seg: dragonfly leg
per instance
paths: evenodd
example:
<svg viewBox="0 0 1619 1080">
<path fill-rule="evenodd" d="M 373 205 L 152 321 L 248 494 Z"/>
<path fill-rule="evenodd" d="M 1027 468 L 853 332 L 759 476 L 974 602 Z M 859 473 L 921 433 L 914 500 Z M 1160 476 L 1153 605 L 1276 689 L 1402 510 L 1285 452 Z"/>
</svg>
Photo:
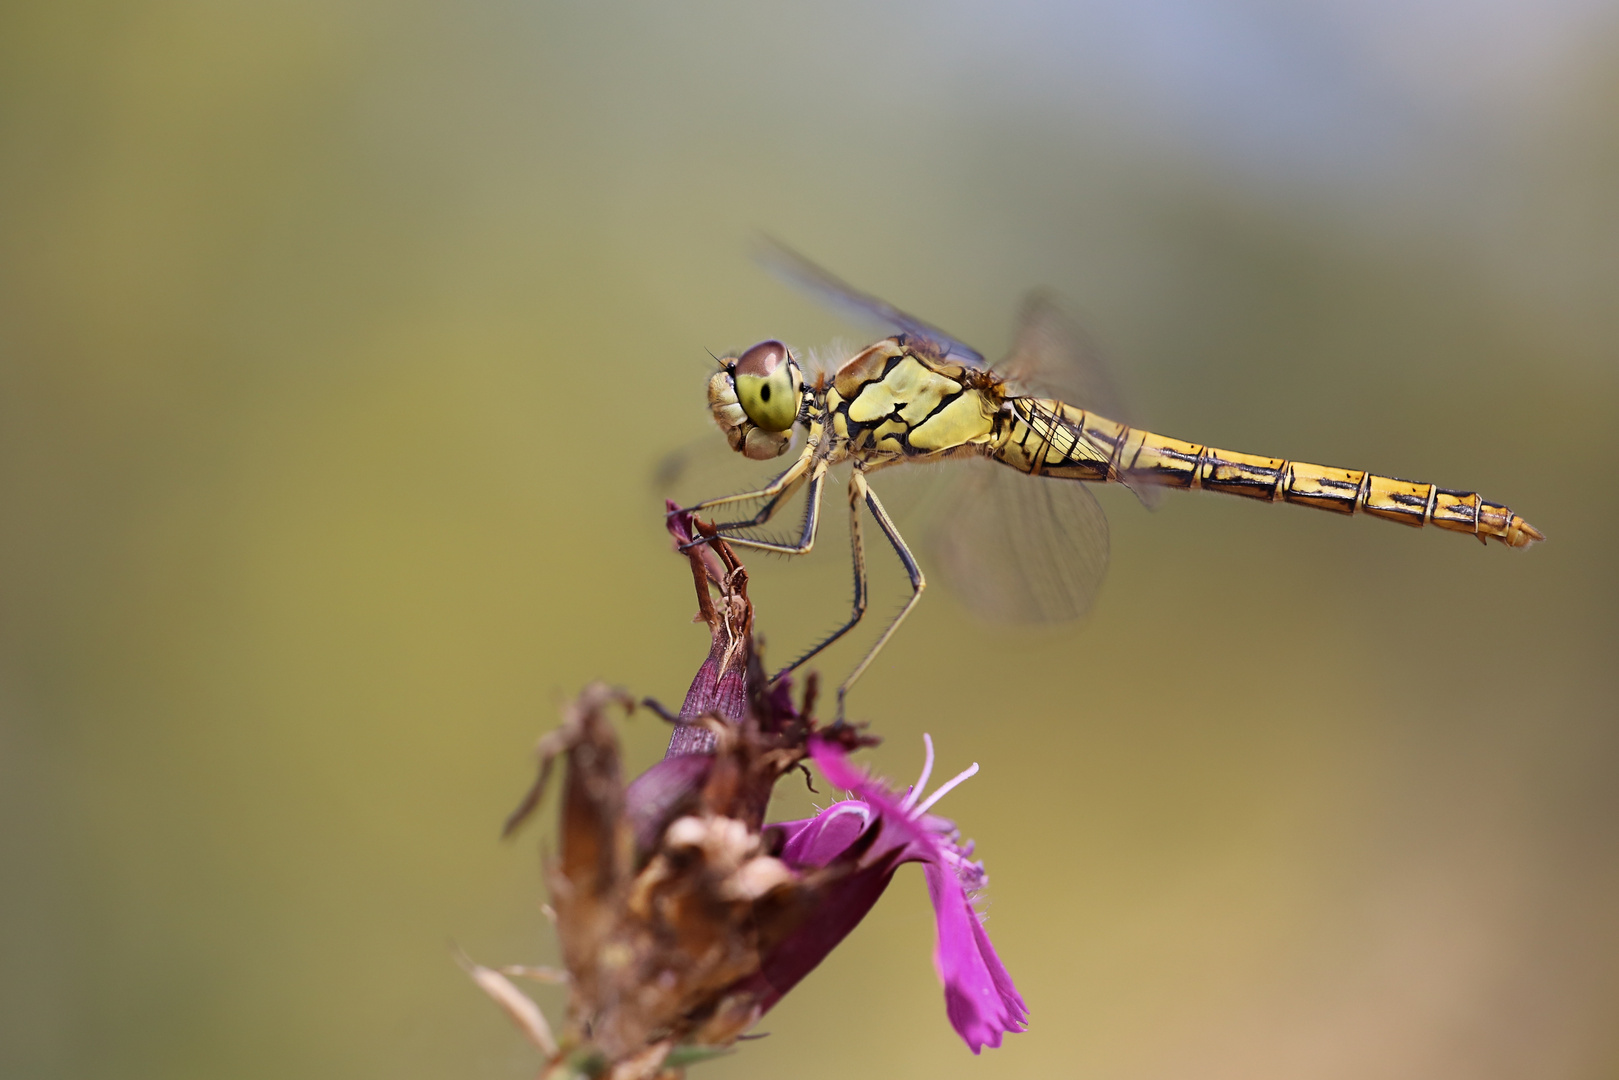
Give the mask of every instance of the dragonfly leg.
<svg viewBox="0 0 1619 1080">
<path fill-rule="evenodd" d="M 851 501 L 862 499 L 893 548 L 908 573 L 913 591 L 909 599 L 884 630 L 856 667 L 837 689 L 838 702 L 837 717 L 840 721 L 844 714 L 844 702 L 847 691 L 868 667 L 920 599 L 926 584 L 922 570 L 877 496 L 869 487 L 861 470 L 856 468 L 851 476 Z"/>
<path fill-rule="evenodd" d="M 852 611 L 849 620 L 773 676 L 773 682 L 794 671 L 854 628 L 864 616 L 867 606 L 867 574 L 863 551 L 863 541 L 859 513 L 863 495 L 852 477 L 849 487 L 850 537 L 854 579 L 854 594 Z"/>
<path fill-rule="evenodd" d="M 754 521 L 746 524 L 761 524 L 767 520 L 781 500 L 787 497 L 810 472 L 815 456 L 815 446 L 811 445 L 785 470 L 762 489 L 703 500 L 679 510 L 669 511 L 667 515 L 695 513 L 724 505 L 761 500 L 770 500 Z"/>
<path fill-rule="evenodd" d="M 796 489 L 797 483 L 780 494 L 766 508 L 768 515 L 763 511 L 754 519 L 720 524 L 715 527 L 728 544 L 790 555 L 805 554 L 812 550 L 818 528 L 821 495 L 828 466 L 824 461 L 817 464 L 808 481 L 805 512 L 799 540 L 795 543 L 788 543 L 756 539 L 732 534 L 729 530 L 749 527 L 765 523 L 783 501 L 790 497 Z M 707 542 L 701 539 L 693 543 Z"/>
</svg>

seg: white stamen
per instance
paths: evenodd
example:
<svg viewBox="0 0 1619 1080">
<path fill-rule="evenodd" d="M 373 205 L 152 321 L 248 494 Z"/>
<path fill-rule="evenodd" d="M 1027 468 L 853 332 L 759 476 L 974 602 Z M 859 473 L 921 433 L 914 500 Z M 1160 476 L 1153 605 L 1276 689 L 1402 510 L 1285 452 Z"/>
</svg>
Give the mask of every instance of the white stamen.
<svg viewBox="0 0 1619 1080">
<path fill-rule="evenodd" d="M 935 759 L 934 747 L 930 735 L 925 732 L 923 736 L 925 747 L 925 760 L 920 776 L 907 795 L 901 801 L 902 808 L 909 810 L 917 802 L 930 778 Z"/>
<path fill-rule="evenodd" d="M 975 775 L 979 770 L 979 765 L 975 762 L 967 769 L 945 783 L 913 811 L 915 816 L 922 816 L 945 795 L 967 779 Z"/>
<path fill-rule="evenodd" d="M 863 802 L 857 801 L 851 801 L 839 804 L 823 817 L 822 824 L 823 829 L 826 823 L 837 817 L 850 814 L 860 817 L 864 824 L 869 824 L 872 817 L 872 812 L 869 806 Z"/>
</svg>

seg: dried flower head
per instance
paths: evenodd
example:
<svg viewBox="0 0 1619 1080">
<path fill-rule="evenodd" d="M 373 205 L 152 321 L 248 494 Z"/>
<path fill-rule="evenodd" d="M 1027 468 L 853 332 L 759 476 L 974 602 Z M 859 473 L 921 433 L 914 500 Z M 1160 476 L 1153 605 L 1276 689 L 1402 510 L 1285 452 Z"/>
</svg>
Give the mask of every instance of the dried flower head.
<svg viewBox="0 0 1619 1080">
<path fill-rule="evenodd" d="M 767 683 L 754 644 L 746 572 L 729 547 L 686 516 L 675 514 L 669 528 L 692 566 L 702 621 L 711 629 L 711 647 L 677 716 L 668 756 L 628 785 L 622 783 L 618 743 L 608 716 L 613 707 L 636 708 L 633 699 L 596 683 L 566 710 L 562 726 L 540 741 L 538 781 L 506 825 L 509 834 L 537 808 L 557 759 L 564 761 L 557 853 L 545 865 L 569 992 L 567 1026 L 558 1040 L 539 1010 L 498 971 L 468 964 L 477 983 L 497 1000 L 547 1059 L 544 1076 L 609 1077 L 618 1080 L 678 1076 L 685 1065 L 728 1048 L 858 925 L 904 862 L 923 863 L 938 923 L 935 965 L 945 986 L 948 1018 L 974 1051 L 1024 1027 L 1026 1009 L 984 932 L 972 899 L 987 879 L 949 822 L 928 813 L 942 795 L 977 770 L 975 765 L 924 800 L 933 747 L 917 785 L 900 794 L 850 765 L 847 754 L 876 740 L 845 723 L 822 727 L 813 719 L 814 676 L 795 703 L 788 680 Z M 809 759 L 850 797 L 833 803 L 812 818 L 765 826 L 764 813 L 776 783 Z"/>
</svg>

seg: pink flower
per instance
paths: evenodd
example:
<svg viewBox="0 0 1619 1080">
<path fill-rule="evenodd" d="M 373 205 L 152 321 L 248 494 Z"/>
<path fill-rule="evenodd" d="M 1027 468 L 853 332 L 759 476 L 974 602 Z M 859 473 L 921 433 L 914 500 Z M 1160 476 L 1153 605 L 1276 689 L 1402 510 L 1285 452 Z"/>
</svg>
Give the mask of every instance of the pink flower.
<svg viewBox="0 0 1619 1080">
<path fill-rule="evenodd" d="M 1026 1028 L 1027 1009 L 991 944 L 972 901 L 988 880 L 951 822 L 929 813 L 940 798 L 977 771 L 976 764 L 923 798 L 933 764 L 933 741 L 925 736 L 926 762 L 916 785 L 900 793 L 850 763 L 847 754 L 879 740 L 842 721 L 823 727 L 813 717 L 816 677 L 806 676 L 796 701 L 791 678 L 768 679 L 754 642 L 746 571 L 729 546 L 686 515 L 671 512 L 668 527 L 687 559 L 711 646 L 677 715 L 652 705 L 676 726 L 666 758 L 625 786 L 618 741 L 608 716 L 611 705 L 636 706 L 626 694 L 595 683 L 565 710 L 563 725 L 540 740 L 536 781 L 506 824 L 508 834 L 534 813 L 557 761 L 564 762 L 557 845 L 545 866 L 570 998 L 561 1037 L 500 971 L 468 964 L 476 983 L 501 1004 L 548 1059 L 547 1075 L 591 1075 L 623 1080 L 678 1076 L 685 1065 L 730 1046 L 835 948 L 874 906 L 903 862 L 921 862 L 936 915 L 935 959 L 950 1021 L 974 1053 Z M 851 794 L 808 819 L 769 825 L 764 820 L 774 787 L 812 758 L 832 784 Z"/>
<path fill-rule="evenodd" d="M 773 825 L 784 834 L 779 859 L 794 870 L 818 869 L 853 857 L 853 871 L 830 887 L 818 909 L 765 959 L 756 979 L 769 987 L 760 997 L 768 1009 L 842 940 L 872 907 L 901 863 L 922 862 L 936 918 L 935 968 L 943 984 L 949 1021 L 976 1054 L 985 1046 L 999 1047 L 1003 1034 L 1025 1031 L 1028 1009 L 990 943 L 972 899 L 988 883 L 982 864 L 971 859 L 971 845 L 962 846 L 953 823 L 928 812 L 945 794 L 978 771 L 976 763 L 923 799 L 935 756 L 931 739 L 925 735 L 926 759 L 919 781 L 902 795 L 850 763 L 842 747 L 816 736 L 809 743 L 810 755 L 831 783 L 852 793 L 853 798 L 833 803 L 813 818 Z"/>
</svg>

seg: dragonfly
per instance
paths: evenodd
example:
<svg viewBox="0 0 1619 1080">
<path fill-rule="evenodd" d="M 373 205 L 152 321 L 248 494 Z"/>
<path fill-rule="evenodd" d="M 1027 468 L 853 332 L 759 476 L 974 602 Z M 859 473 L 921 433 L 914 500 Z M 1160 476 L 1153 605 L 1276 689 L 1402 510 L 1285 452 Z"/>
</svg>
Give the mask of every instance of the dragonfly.
<svg viewBox="0 0 1619 1080">
<path fill-rule="evenodd" d="M 714 525 L 731 544 L 794 556 L 812 551 L 820 522 L 822 494 L 833 466 L 851 465 L 847 486 L 855 597 L 849 619 L 774 676 L 788 675 L 855 628 L 866 614 L 869 596 L 861 512 L 868 514 L 908 574 L 911 594 L 837 689 L 839 718 L 846 696 L 922 598 L 927 582 L 918 560 L 869 480 L 884 469 L 940 463 L 988 462 L 943 514 L 945 540 L 938 553 L 947 575 L 978 609 L 1020 620 L 1064 620 L 1085 614 L 1105 573 L 1108 551 L 1107 519 L 1088 486 L 1113 483 L 1127 487 L 1150 506 L 1163 489 L 1207 491 L 1461 533 L 1523 549 L 1545 536 L 1511 509 L 1474 493 L 1357 470 L 1241 453 L 1163 436 L 1116 418 L 1118 394 L 1077 331 L 1050 298 L 1036 293 L 1025 304 L 1012 350 L 998 365 L 950 334 L 846 283 L 788 249 L 771 244 L 762 257 L 773 270 L 835 306 L 874 318 L 898 332 L 807 378 L 804 357 L 774 338 L 719 358 L 706 386 L 709 411 L 733 450 L 756 462 L 778 459 L 793 446 L 795 429 L 804 435 L 801 449 L 787 468 L 759 488 L 697 501 L 683 510 L 692 514 L 759 504 L 756 513 Z M 763 538 L 756 533 L 801 491 L 806 499 L 797 537 Z"/>
</svg>

